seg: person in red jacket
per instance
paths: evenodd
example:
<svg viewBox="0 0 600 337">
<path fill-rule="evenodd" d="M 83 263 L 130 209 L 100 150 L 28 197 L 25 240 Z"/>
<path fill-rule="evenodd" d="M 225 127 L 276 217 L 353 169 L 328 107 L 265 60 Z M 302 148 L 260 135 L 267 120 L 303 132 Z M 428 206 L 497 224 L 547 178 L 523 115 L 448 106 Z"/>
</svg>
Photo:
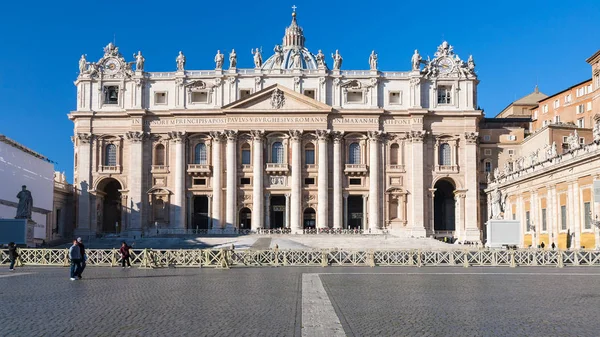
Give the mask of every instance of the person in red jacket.
<svg viewBox="0 0 600 337">
<path fill-rule="evenodd" d="M 119 251 L 121 256 L 121 260 L 122 268 L 125 268 L 125 263 L 127 263 L 128 268 L 131 268 L 130 259 L 130 252 L 131 246 L 128 246 L 126 242 L 124 241 L 123 241 Z"/>
</svg>

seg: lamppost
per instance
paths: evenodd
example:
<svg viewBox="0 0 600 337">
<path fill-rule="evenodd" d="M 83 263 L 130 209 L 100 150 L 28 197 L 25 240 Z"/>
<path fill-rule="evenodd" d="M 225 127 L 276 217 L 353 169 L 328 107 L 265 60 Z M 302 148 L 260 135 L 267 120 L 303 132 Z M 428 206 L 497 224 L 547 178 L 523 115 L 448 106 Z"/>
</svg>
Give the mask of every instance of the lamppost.
<svg viewBox="0 0 600 337">
<path fill-rule="evenodd" d="M 538 247 L 536 237 L 536 226 L 535 226 L 533 221 L 531 221 L 530 226 L 530 230 L 532 233 L 532 247 L 535 249 L 539 248 Z"/>
</svg>

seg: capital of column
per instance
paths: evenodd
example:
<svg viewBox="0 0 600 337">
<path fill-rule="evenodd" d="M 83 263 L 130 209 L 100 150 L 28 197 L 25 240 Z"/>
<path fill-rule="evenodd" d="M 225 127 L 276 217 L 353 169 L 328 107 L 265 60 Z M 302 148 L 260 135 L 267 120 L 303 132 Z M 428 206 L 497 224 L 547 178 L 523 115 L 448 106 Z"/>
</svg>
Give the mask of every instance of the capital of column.
<svg viewBox="0 0 600 337">
<path fill-rule="evenodd" d="M 224 132 L 223 132 L 228 141 L 231 142 L 236 141 L 238 136 L 238 131 L 236 130 L 224 130 Z"/>
<path fill-rule="evenodd" d="M 435 197 L 435 193 L 437 189 L 435 188 L 430 188 L 429 191 L 432 199 L 433 198 Z"/>
<path fill-rule="evenodd" d="M 467 143 L 468 144 L 476 144 L 479 138 L 479 133 L 477 132 L 465 132 L 464 136 Z"/>
<path fill-rule="evenodd" d="M 222 132 L 218 131 L 210 131 L 209 134 L 214 142 L 220 142 L 223 140 L 223 136 L 224 136 Z"/>
<path fill-rule="evenodd" d="M 178 143 L 183 142 L 186 138 L 187 137 L 185 132 L 175 131 L 171 132 L 168 132 L 168 135 L 173 142 Z"/>
<path fill-rule="evenodd" d="M 343 140 L 344 132 L 342 131 L 333 131 L 332 133 L 331 131 L 331 136 L 335 144 L 339 144 Z"/>
<path fill-rule="evenodd" d="M 375 131 L 369 131 L 368 130 L 367 135 L 370 141 L 374 141 L 375 142 L 380 141 L 383 134 L 383 131 L 377 130 Z"/>
<path fill-rule="evenodd" d="M 303 130 L 290 130 L 289 133 L 292 141 L 298 141 L 301 139 L 303 132 Z"/>
<path fill-rule="evenodd" d="M 408 134 L 408 138 L 413 142 L 423 142 L 424 139 L 427 133 L 427 131 L 423 130 L 414 130 L 416 131 L 412 131 Z"/>
<path fill-rule="evenodd" d="M 316 134 L 319 141 L 327 141 L 331 132 L 332 131 L 328 129 L 326 130 L 316 130 Z"/>
<path fill-rule="evenodd" d="M 82 144 L 88 144 L 92 142 L 95 136 L 90 133 L 78 133 L 74 136 L 73 141 L 75 138 Z"/>
<path fill-rule="evenodd" d="M 130 131 L 126 133 L 126 138 L 132 143 L 139 143 L 143 141 L 147 136 L 147 133 L 142 131 Z"/>
<path fill-rule="evenodd" d="M 256 141 L 261 141 L 264 139 L 265 131 L 263 130 L 251 130 L 250 132 L 255 142 Z"/>
<path fill-rule="evenodd" d="M 467 190 L 455 190 L 454 192 L 455 200 L 459 200 L 459 198 L 462 199 L 466 198 L 466 194 Z"/>
</svg>

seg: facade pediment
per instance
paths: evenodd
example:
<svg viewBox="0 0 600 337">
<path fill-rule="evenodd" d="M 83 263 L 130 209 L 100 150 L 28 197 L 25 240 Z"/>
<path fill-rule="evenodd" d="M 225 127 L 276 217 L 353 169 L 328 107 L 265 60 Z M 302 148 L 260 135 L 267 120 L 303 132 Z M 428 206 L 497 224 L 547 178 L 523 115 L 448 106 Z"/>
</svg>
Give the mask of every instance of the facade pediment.
<svg viewBox="0 0 600 337">
<path fill-rule="evenodd" d="M 278 84 L 276 84 L 266 88 L 247 97 L 232 103 L 223 107 L 223 112 L 269 112 L 278 113 L 293 112 L 295 113 L 304 111 L 309 112 L 323 112 L 327 113 L 331 111 L 332 107 L 316 100 L 296 92 Z"/>
</svg>

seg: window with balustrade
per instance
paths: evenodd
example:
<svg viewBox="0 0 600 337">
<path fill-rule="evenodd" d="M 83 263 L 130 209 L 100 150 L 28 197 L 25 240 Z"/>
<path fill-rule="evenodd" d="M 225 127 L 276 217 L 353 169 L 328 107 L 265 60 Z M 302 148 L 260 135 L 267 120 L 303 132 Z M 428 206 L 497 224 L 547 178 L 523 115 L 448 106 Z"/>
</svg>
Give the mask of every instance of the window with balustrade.
<svg viewBox="0 0 600 337">
<path fill-rule="evenodd" d="M 439 147 L 439 165 L 444 166 L 448 166 L 452 165 L 451 160 L 451 146 L 447 143 L 441 143 Z"/>
<path fill-rule="evenodd" d="M 194 164 L 199 164 L 206 165 L 207 163 L 207 153 L 206 144 L 202 143 L 199 143 L 195 146 L 194 151 Z"/>
<path fill-rule="evenodd" d="M 117 164 L 117 149 L 116 145 L 112 144 L 108 144 L 105 148 L 105 152 L 104 163 L 105 166 L 116 166 Z"/>
<path fill-rule="evenodd" d="M 351 164 L 361 164 L 361 152 L 359 143 L 355 142 L 349 145 L 349 158 L 348 163 Z"/>
<path fill-rule="evenodd" d="M 162 144 L 157 144 L 155 148 L 154 165 L 165 165 L 165 146 Z"/>
<path fill-rule="evenodd" d="M 271 151 L 271 162 L 280 164 L 284 163 L 284 148 L 282 143 L 280 142 L 275 142 L 272 144 Z"/>
<path fill-rule="evenodd" d="M 250 165 L 251 163 L 251 154 L 250 145 L 247 143 L 246 143 L 242 145 L 241 150 L 241 156 L 242 164 L 245 165 Z"/>
<path fill-rule="evenodd" d="M 390 150 L 390 165 L 398 165 L 400 164 L 399 159 L 399 144 L 395 143 L 391 145 Z"/>
<path fill-rule="evenodd" d="M 305 147 L 305 164 L 307 165 L 311 165 L 315 164 L 315 147 L 313 143 L 307 143 Z"/>
</svg>

